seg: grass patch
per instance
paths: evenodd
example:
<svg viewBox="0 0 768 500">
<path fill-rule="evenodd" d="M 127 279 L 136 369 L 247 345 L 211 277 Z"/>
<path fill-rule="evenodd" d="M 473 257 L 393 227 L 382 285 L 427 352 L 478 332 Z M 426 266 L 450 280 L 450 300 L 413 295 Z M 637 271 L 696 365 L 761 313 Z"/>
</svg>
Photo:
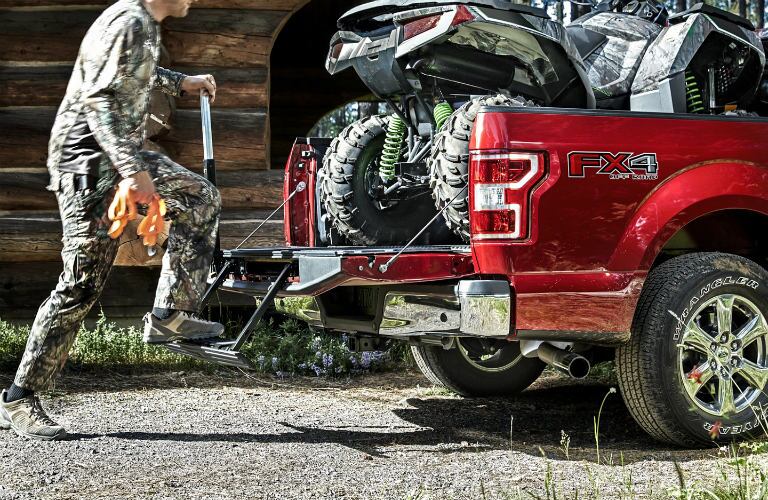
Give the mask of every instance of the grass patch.
<svg viewBox="0 0 768 500">
<path fill-rule="evenodd" d="M 312 331 L 303 323 L 295 320 L 276 317 L 258 326 L 249 342 L 244 346 L 243 351 L 256 365 L 257 371 L 283 377 L 297 375 L 322 376 L 347 376 L 400 367 L 408 351 L 400 346 L 387 352 L 373 352 L 353 353 L 348 349 L 345 337 Z M 123 328 L 110 321 L 102 314 L 93 329 L 81 328 L 71 352 L 67 369 L 78 371 L 107 369 L 130 373 L 157 370 L 192 370 L 211 371 L 221 368 L 216 365 L 171 353 L 162 347 L 144 344 L 141 331 L 136 327 Z M 14 325 L 0 320 L 0 370 L 7 371 L 15 370 L 23 354 L 30 327 Z M 238 330 L 238 324 L 229 324 L 228 329 L 231 335 Z"/>
</svg>

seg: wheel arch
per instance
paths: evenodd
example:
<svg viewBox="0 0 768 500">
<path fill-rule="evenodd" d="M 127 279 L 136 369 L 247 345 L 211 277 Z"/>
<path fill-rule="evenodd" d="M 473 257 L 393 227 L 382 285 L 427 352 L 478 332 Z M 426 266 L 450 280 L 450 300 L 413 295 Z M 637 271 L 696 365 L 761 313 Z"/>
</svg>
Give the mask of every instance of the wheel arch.
<svg viewBox="0 0 768 500">
<path fill-rule="evenodd" d="M 711 162 L 690 167 L 665 180 L 644 199 L 629 222 L 611 259 L 610 269 L 630 270 L 644 272 L 676 255 L 704 251 L 724 251 L 762 260 L 762 266 L 768 253 L 768 237 L 760 237 L 754 242 L 744 247 L 742 238 L 737 242 L 727 240 L 729 226 L 745 235 L 750 224 L 759 224 L 760 228 L 768 229 L 768 201 L 765 194 L 765 187 L 768 183 L 768 169 L 757 165 L 738 162 Z M 702 234 L 707 224 L 713 224 L 712 229 L 717 237 L 706 242 Z"/>
</svg>

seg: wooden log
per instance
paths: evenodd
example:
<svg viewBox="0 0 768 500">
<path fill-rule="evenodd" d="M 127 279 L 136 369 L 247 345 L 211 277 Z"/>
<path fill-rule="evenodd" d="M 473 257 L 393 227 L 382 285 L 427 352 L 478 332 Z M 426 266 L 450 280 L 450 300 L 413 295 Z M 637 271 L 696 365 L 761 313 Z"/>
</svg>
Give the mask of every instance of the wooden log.
<svg viewBox="0 0 768 500">
<path fill-rule="evenodd" d="M 91 9 L 80 9 L 67 11 L 64 16 L 62 12 L 43 10 L 4 10 L 0 11 L 3 28 L 0 32 L 0 44 L 3 48 L 2 61 L 74 61 L 81 42 L 87 30 L 100 13 L 100 9 L 96 7 Z"/>
<path fill-rule="evenodd" d="M 187 18 L 171 18 L 165 22 L 165 42 L 175 62 L 223 67 L 265 65 L 273 38 L 289 13 L 285 11 L 274 10 L 222 9 L 194 9 Z M 4 29 L 0 32 L 0 43 L 3 47 L 2 61 L 74 61 L 83 38 L 103 9 L 97 5 L 83 8 L 59 10 L 37 9 L 20 10 L 12 9 L 0 9 L 0 18 Z"/>
<path fill-rule="evenodd" d="M 296 10 L 308 2 L 310 0 L 199 0 L 192 5 L 192 11 L 198 8 L 221 8 L 279 10 L 290 11 Z M 118 0 L 6 0 L 2 6 L 12 8 L 45 7 L 50 7 L 56 9 L 60 9 L 64 7 L 97 6 L 105 8 Z"/>
<path fill-rule="evenodd" d="M 268 62 L 268 56 L 272 41 L 271 37 L 267 36 L 224 35 L 218 34 L 179 32 L 168 32 L 164 37 L 164 42 L 172 56 L 173 65 L 197 65 L 211 68 L 218 67 L 242 67 L 265 66 Z"/>
<path fill-rule="evenodd" d="M 218 180 L 219 188 L 225 209 L 260 209 L 273 208 L 281 204 L 282 192 L 282 172 L 278 171 L 251 170 L 247 171 L 221 172 Z M 47 172 L 39 169 L 30 171 L 17 171 L 5 169 L 0 171 L 0 211 L 43 210 L 58 210 L 54 194 L 44 190 L 50 179 Z"/>
<path fill-rule="evenodd" d="M 60 260 L 62 229 L 58 213 L 48 212 L 35 214 L 22 214 L 0 217 L 0 262 L 36 262 Z M 222 248 L 234 248 L 272 212 L 264 209 L 235 213 L 231 215 L 225 213 L 220 225 Z M 128 265 L 155 266 L 160 265 L 163 251 L 153 258 L 148 258 L 145 247 L 136 235 L 135 225 L 139 222 L 134 220 L 126 229 L 121 239 L 121 247 L 114 265 Z M 276 246 L 284 244 L 284 237 L 282 223 L 282 211 L 264 224 L 258 233 L 249 239 L 246 246 L 253 247 Z"/>
<path fill-rule="evenodd" d="M 55 286 L 63 265 L 58 261 L 52 262 L 38 262 L 32 267 L 24 263 L 0 263 L 0 317 L 7 319 L 11 317 L 20 318 L 32 318 L 39 306 Z M 97 316 L 102 307 L 109 316 L 119 315 L 121 311 L 133 310 L 134 314 L 140 316 L 142 308 L 145 312 L 152 304 L 159 275 L 159 268 L 149 267 L 145 268 L 115 268 L 111 274 L 97 305 L 91 313 Z"/>
<path fill-rule="evenodd" d="M 266 110 L 262 108 L 248 109 L 237 109 L 212 110 L 212 126 L 217 165 L 223 170 L 229 168 L 266 168 L 265 157 Z M 43 168 L 46 163 L 48 142 L 56 111 L 55 107 L 16 107 L 12 108 L 0 108 L 0 170 L 7 168 Z M 159 142 L 168 150 L 171 157 L 188 168 L 202 162 L 202 135 L 198 110 L 180 110 L 175 113 L 173 130 Z"/>
<path fill-rule="evenodd" d="M 0 107 L 13 106 L 58 106 L 64 96 L 68 82 L 72 72 L 72 64 L 54 64 L 42 66 L 36 64 L 30 65 L 6 66 L 0 66 Z"/>
<path fill-rule="evenodd" d="M 255 144 L 247 148 L 224 146 L 214 140 L 214 147 L 217 171 L 255 169 L 262 170 L 267 169 L 266 156 L 266 146 L 262 144 Z M 163 142 L 163 146 L 168 150 L 169 156 L 182 165 L 193 170 L 198 171 L 203 159 L 203 152 L 202 145 L 198 143 L 171 143 Z"/>
<path fill-rule="evenodd" d="M 20 63 L 12 66 L 0 66 L 0 107 L 11 106 L 58 106 L 63 98 L 72 70 L 71 64 L 58 64 L 44 65 Z M 215 76 L 218 86 L 217 98 L 215 104 L 216 108 L 252 108 L 267 107 L 268 98 L 267 67 L 259 66 L 251 68 L 185 67 L 175 67 L 171 69 L 190 75 L 211 73 Z M 199 100 L 192 96 L 186 96 L 180 99 L 174 99 L 180 108 L 199 108 Z"/>
<path fill-rule="evenodd" d="M 55 197 L 52 193 L 45 190 L 49 180 L 48 172 L 42 173 L 12 172 L 3 171 L 0 174 L 0 210 L 52 210 L 58 207 Z"/>
<path fill-rule="evenodd" d="M 283 186 L 283 173 L 275 170 L 269 171 L 261 171 L 246 170 L 242 171 L 231 171 L 221 172 L 218 181 L 218 185 L 222 198 L 222 202 L 225 210 L 248 210 L 277 207 L 282 202 Z"/>
<path fill-rule="evenodd" d="M 193 6 L 193 10 L 200 8 L 228 8 L 253 9 L 264 9 L 290 11 L 295 11 L 311 0 L 199 0 Z"/>
<path fill-rule="evenodd" d="M 48 140 L 55 116 L 56 108 L 52 107 L 22 107 L 18 108 L 0 108 L 0 168 L 7 167 L 19 168 L 34 167 L 44 167 L 46 163 Z"/>
<path fill-rule="evenodd" d="M 217 163 L 223 169 L 236 169 L 241 168 L 262 169 L 266 168 L 265 154 L 266 136 L 266 112 L 263 108 L 250 109 L 212 110 L 212 132 L 214 144 L 214 152 Z M 202 162 L 202 136 L 200 114 L 198 110 L 178 110 L 175 115 L 174 127 L 170 134 L 160 141 L 161 145 L 166 148 L 175 160 L 189 169 Z"/>
<path fill-rule="evenodd" d="M 39 306 L 55 286 L 62 269 L 61 262 L 36 262 L 33 268 L 23 263 L 0 263 L 0 316 L 3 320 L 16 319 L 31 321 L 34 317 Z M 159 267 L 118 267 L 113 268 L 96 306 L 91 311 L 88 317 L 95 320 L 102 312 L 110 319 L 130 318 L 136 327 L 141 327 L 140 317 L 152 308 L 160 270 Z M 214 309 L 220 305 L 229 306 L 254 306 L 253 299 L 244 295 L 221 291 L 212 298 L 208 305 Z"/>
<path fill-rule="evenodd" d="M 266 66 L 261 66 L 238 68 L 231 68 L 192 66 L 179 66 L 172 69 L 188 75 L 206 74 L 211 73 L 215 78 L 218 86 L 216 100 L 214 104 L 214 109 L 229 108 L 266 108 L 269 100 L 268 82 L 268 70 Z M 179 108 L 195 109 L 199 107 L 199 99 L 185 97 L 177 101 Z"/>
<path fill-rule="evenodd" d="M 261 107 L 254 109 L 239 109 L 211 110 L 211 124 L 215 150 L 216 144 L 222 144 L 228 147 L 240 147 L 247 148 L 256 144 L 262 144 L 266 128 L 267 111 Z M 202 144 L 202 137 L 201 120 L 199 110 L 179 110 L 176 114 L 174 127 L 170 134 L 165 138 L 165 142 L 173 143 L 177 142 Z"/>
<path fill-rule="evenodd" d="M 287 14 L 285 11 L 273 10 L 248 10 L 231 8 L 217 9 L 196 8 L 190 11 L 189 15 L 183 18 L 169 18 L 162 24 L 168 32 L 178 32 L 254 36 L 273 36 Z"/>
</svg>

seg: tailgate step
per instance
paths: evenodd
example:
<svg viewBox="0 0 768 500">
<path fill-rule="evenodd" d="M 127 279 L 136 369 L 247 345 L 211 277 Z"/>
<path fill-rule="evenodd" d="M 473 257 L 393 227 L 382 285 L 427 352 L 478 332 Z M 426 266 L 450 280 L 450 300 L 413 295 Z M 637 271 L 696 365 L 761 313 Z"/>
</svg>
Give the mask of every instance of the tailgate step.
<svg viewBox="0 0 768 500">
<path fill-rule="evenodd" d="M 237 338 L 233 340 L 213 339 L 194 341 L 173 342 L 162 345 L 167 349 L 175 353 L 227 366 L 242 368 L 253 369 L 254 365 L 240 350 L 250 337 L 268 309 L 273 306 L 275 297 L 286 285 L 293 264 L 289 263 L 283 269 L 269 288 L 261 303 L 241 331 Z M 204 303 L 222 283 L 232 264 L 231 262 L 225 262 L 214 281 L 204 295 Z"/>
<path fill-rule="evenodd" d="M 164 347 L 174 353 L 222 365 L 227 366 L 245 369 L 255 369 L 254 365 L 245 355 L 240 352 L 230 350 L 232 342 L 201 343 L 188 341 L 190 342 L 175 342 L 164 344 Z"/>
</svg>

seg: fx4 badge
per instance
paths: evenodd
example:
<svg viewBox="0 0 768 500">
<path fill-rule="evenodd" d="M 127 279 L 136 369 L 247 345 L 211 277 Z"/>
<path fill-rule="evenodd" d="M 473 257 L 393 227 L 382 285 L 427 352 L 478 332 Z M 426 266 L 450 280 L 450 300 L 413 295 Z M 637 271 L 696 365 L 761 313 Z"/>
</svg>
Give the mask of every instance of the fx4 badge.
<svg viewBox="0 0 768 500">
<path fill-rule="evenodd" d="M 644 153 L 638 154 L 630 153 L 590 152 L 576 151 L 568 154 L 568 176 L 572 178 L 585 178 L 587 171 L 596 170 L 595 174 L 608 175 L 611 179 L 650 180 L 658 180 L 658 165 L 656 153 Z"/>
</svg>

